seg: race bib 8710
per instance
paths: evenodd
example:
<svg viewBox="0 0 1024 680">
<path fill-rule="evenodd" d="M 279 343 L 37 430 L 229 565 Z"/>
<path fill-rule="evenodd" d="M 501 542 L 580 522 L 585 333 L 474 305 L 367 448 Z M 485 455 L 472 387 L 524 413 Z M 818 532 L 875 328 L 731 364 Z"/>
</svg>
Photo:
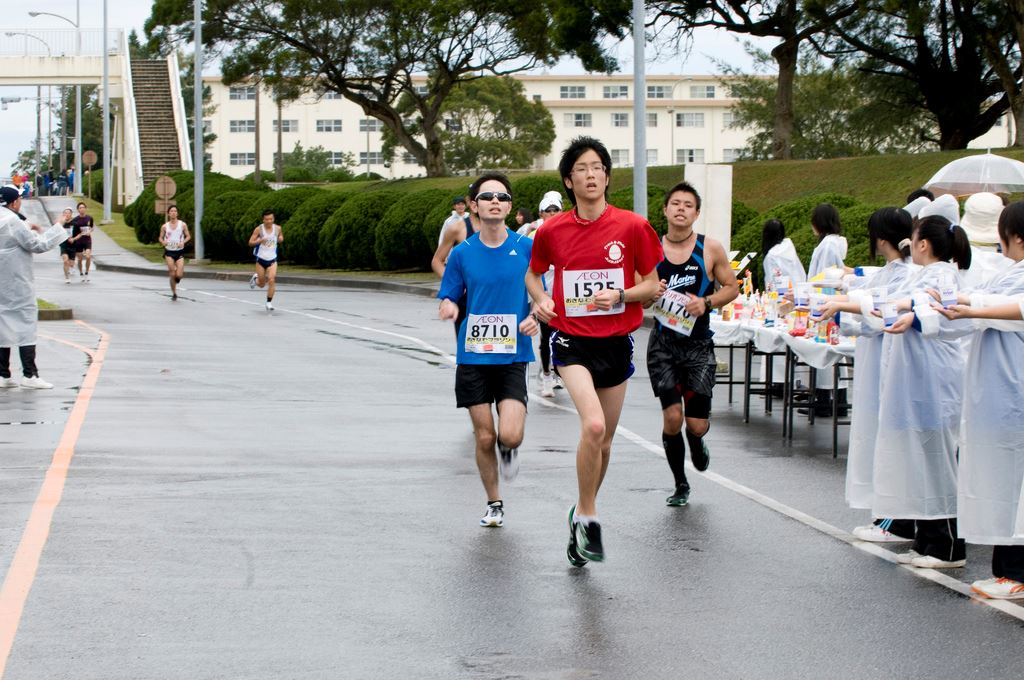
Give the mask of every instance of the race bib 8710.
<svg viewBox="0 0 1024 680">
<path fill-rule="evenodd" d="M 676 332 L 685 337 L 689 337 L 693 330 L 696 320 L 697 319 L 685 311 L 685 307 L 690 301 L 691 297 L 687 294 L 672 290 L 666 290 L 658 300 L 653 309 L 654 316 L 663 327 Z"/>
<path fill-rule="evenodd" d="M 518 328 L 517 316 L 513 314 L 469 314 L 466 319 L 465 350 L 470 353 L 493 354 L 516 354 L 517 350 Z"/>
<path fill-rule="evenodd" d="M 613 289 L 617 290 L 625 288 L 624 270 L 620 268 L 612 269 L 576 270 L 564 270 L 562 276 L 565 313 L 569 317 L 621 314 L 625 309 L 624 303 L 616 303 L 608 310 L 598 310 L 594 300 L 595 295 L 602 290 Z"/>
</svg>

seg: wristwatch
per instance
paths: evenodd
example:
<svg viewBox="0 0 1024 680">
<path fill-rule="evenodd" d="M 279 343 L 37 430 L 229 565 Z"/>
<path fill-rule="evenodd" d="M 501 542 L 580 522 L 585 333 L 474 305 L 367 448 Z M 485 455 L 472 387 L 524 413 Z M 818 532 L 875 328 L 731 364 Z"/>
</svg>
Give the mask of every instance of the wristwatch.
<svg viewBox="0 0 1024 680">
<path fill-rule="evenodd" d="M 623 289 L 619 289 L 619 303 L 624 305 L 625 301 L 625 290 Z"/>
<path fill-rule="evenodd" d="M 712 301 L 710 296 L 705 296 L 703 299 L 706 306 L 706 312 L 707 312 L 713 309 L 713 306 Z"/>
</svg>

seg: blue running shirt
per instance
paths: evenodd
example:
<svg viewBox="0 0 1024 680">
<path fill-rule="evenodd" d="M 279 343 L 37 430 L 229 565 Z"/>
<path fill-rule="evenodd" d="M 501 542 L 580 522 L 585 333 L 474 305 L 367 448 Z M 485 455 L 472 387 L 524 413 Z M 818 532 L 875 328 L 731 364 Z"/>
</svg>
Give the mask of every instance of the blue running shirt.
<svg viewBox="0 0 1024 680">
<path fill-rule="evenodd" d="M 492 248 L 482 243 L 478 232 L 451 250 L 437 298 L 456 302 L 465 294 L 467 298 L 467 314 L 458 331 L 457 364 L 490 364 L 495 365 L 534 361 L 533 339 L 519 332 L 518 325 L 529 313 L 530 307 L 524 279 L 531 258 L 532 240 L 506 229 L 508 238 L 499 246 Z"/>
</svg>

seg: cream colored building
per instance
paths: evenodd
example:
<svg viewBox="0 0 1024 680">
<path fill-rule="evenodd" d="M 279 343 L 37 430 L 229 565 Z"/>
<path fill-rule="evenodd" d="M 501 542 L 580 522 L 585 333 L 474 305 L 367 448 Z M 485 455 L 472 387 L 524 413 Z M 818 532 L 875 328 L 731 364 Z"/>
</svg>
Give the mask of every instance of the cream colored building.
<svg viewBox="0 0 1024 680">
<path fill-rule="evenodd" d="M 734 103 L 721 76 L 648 75 L 646 79 L 646 161 L 648 166 L 732 162 L 742 154 L 751 131 L 731 126 Z M 559 154 L 571 138 L 584 134 L 600 139 L 610 150 L 614 167 L 633 166 L 634 115 L 633 108 L 634 87 L 631 75 L 543 75 L 521 74 L 515 77 L 524 85 L 526 98 L 543 102 L 554 118 L 556 137 L 550 154 L 537 158 L 533 169 L 555 170 Z M 401 152 L 386 166 L 382 155 L 381 122 L 365 115 L 357 105 L 332 93 L 319 98 L 310 94 L 282 107 L 282 149 L 289 153 L 298 141 L 305 148 L 320 146 L 332 153 L 339 164 L 347 153 L 358 163 L 355 172 L 370 171 L 391 179 L 425 174 L 408 152 Z M 225 86 L 218 77 L 207 77 L 215 113 L 203 122 L 218 137 L 208 148 L 213 170 L 239 178 L 255 170 L 256 87 Z M 271 170 L 277 147 L 277 107 L 267 92 L 262 90 L 259 99 L 261 167 Z M 984 136 L 972 142 L 971 148 L 1002 147 L 1009 143 L 1006 119 Z"/>
</svg>

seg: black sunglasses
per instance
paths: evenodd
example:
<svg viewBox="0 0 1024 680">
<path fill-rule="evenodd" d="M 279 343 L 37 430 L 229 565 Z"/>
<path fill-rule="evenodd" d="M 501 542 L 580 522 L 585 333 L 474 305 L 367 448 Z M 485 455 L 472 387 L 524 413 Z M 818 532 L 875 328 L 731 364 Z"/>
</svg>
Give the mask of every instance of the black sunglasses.
<svg viewBox="0 0 1024 680">
<path fill-rule="evenodd" d="M 503 192 L 480 192 L 476 198 L 477 202 L 484 201 L 489 201 L 496 199 L 500 202 L 511 202 L 512 197 L 509 193 Z"/>
</svg>

